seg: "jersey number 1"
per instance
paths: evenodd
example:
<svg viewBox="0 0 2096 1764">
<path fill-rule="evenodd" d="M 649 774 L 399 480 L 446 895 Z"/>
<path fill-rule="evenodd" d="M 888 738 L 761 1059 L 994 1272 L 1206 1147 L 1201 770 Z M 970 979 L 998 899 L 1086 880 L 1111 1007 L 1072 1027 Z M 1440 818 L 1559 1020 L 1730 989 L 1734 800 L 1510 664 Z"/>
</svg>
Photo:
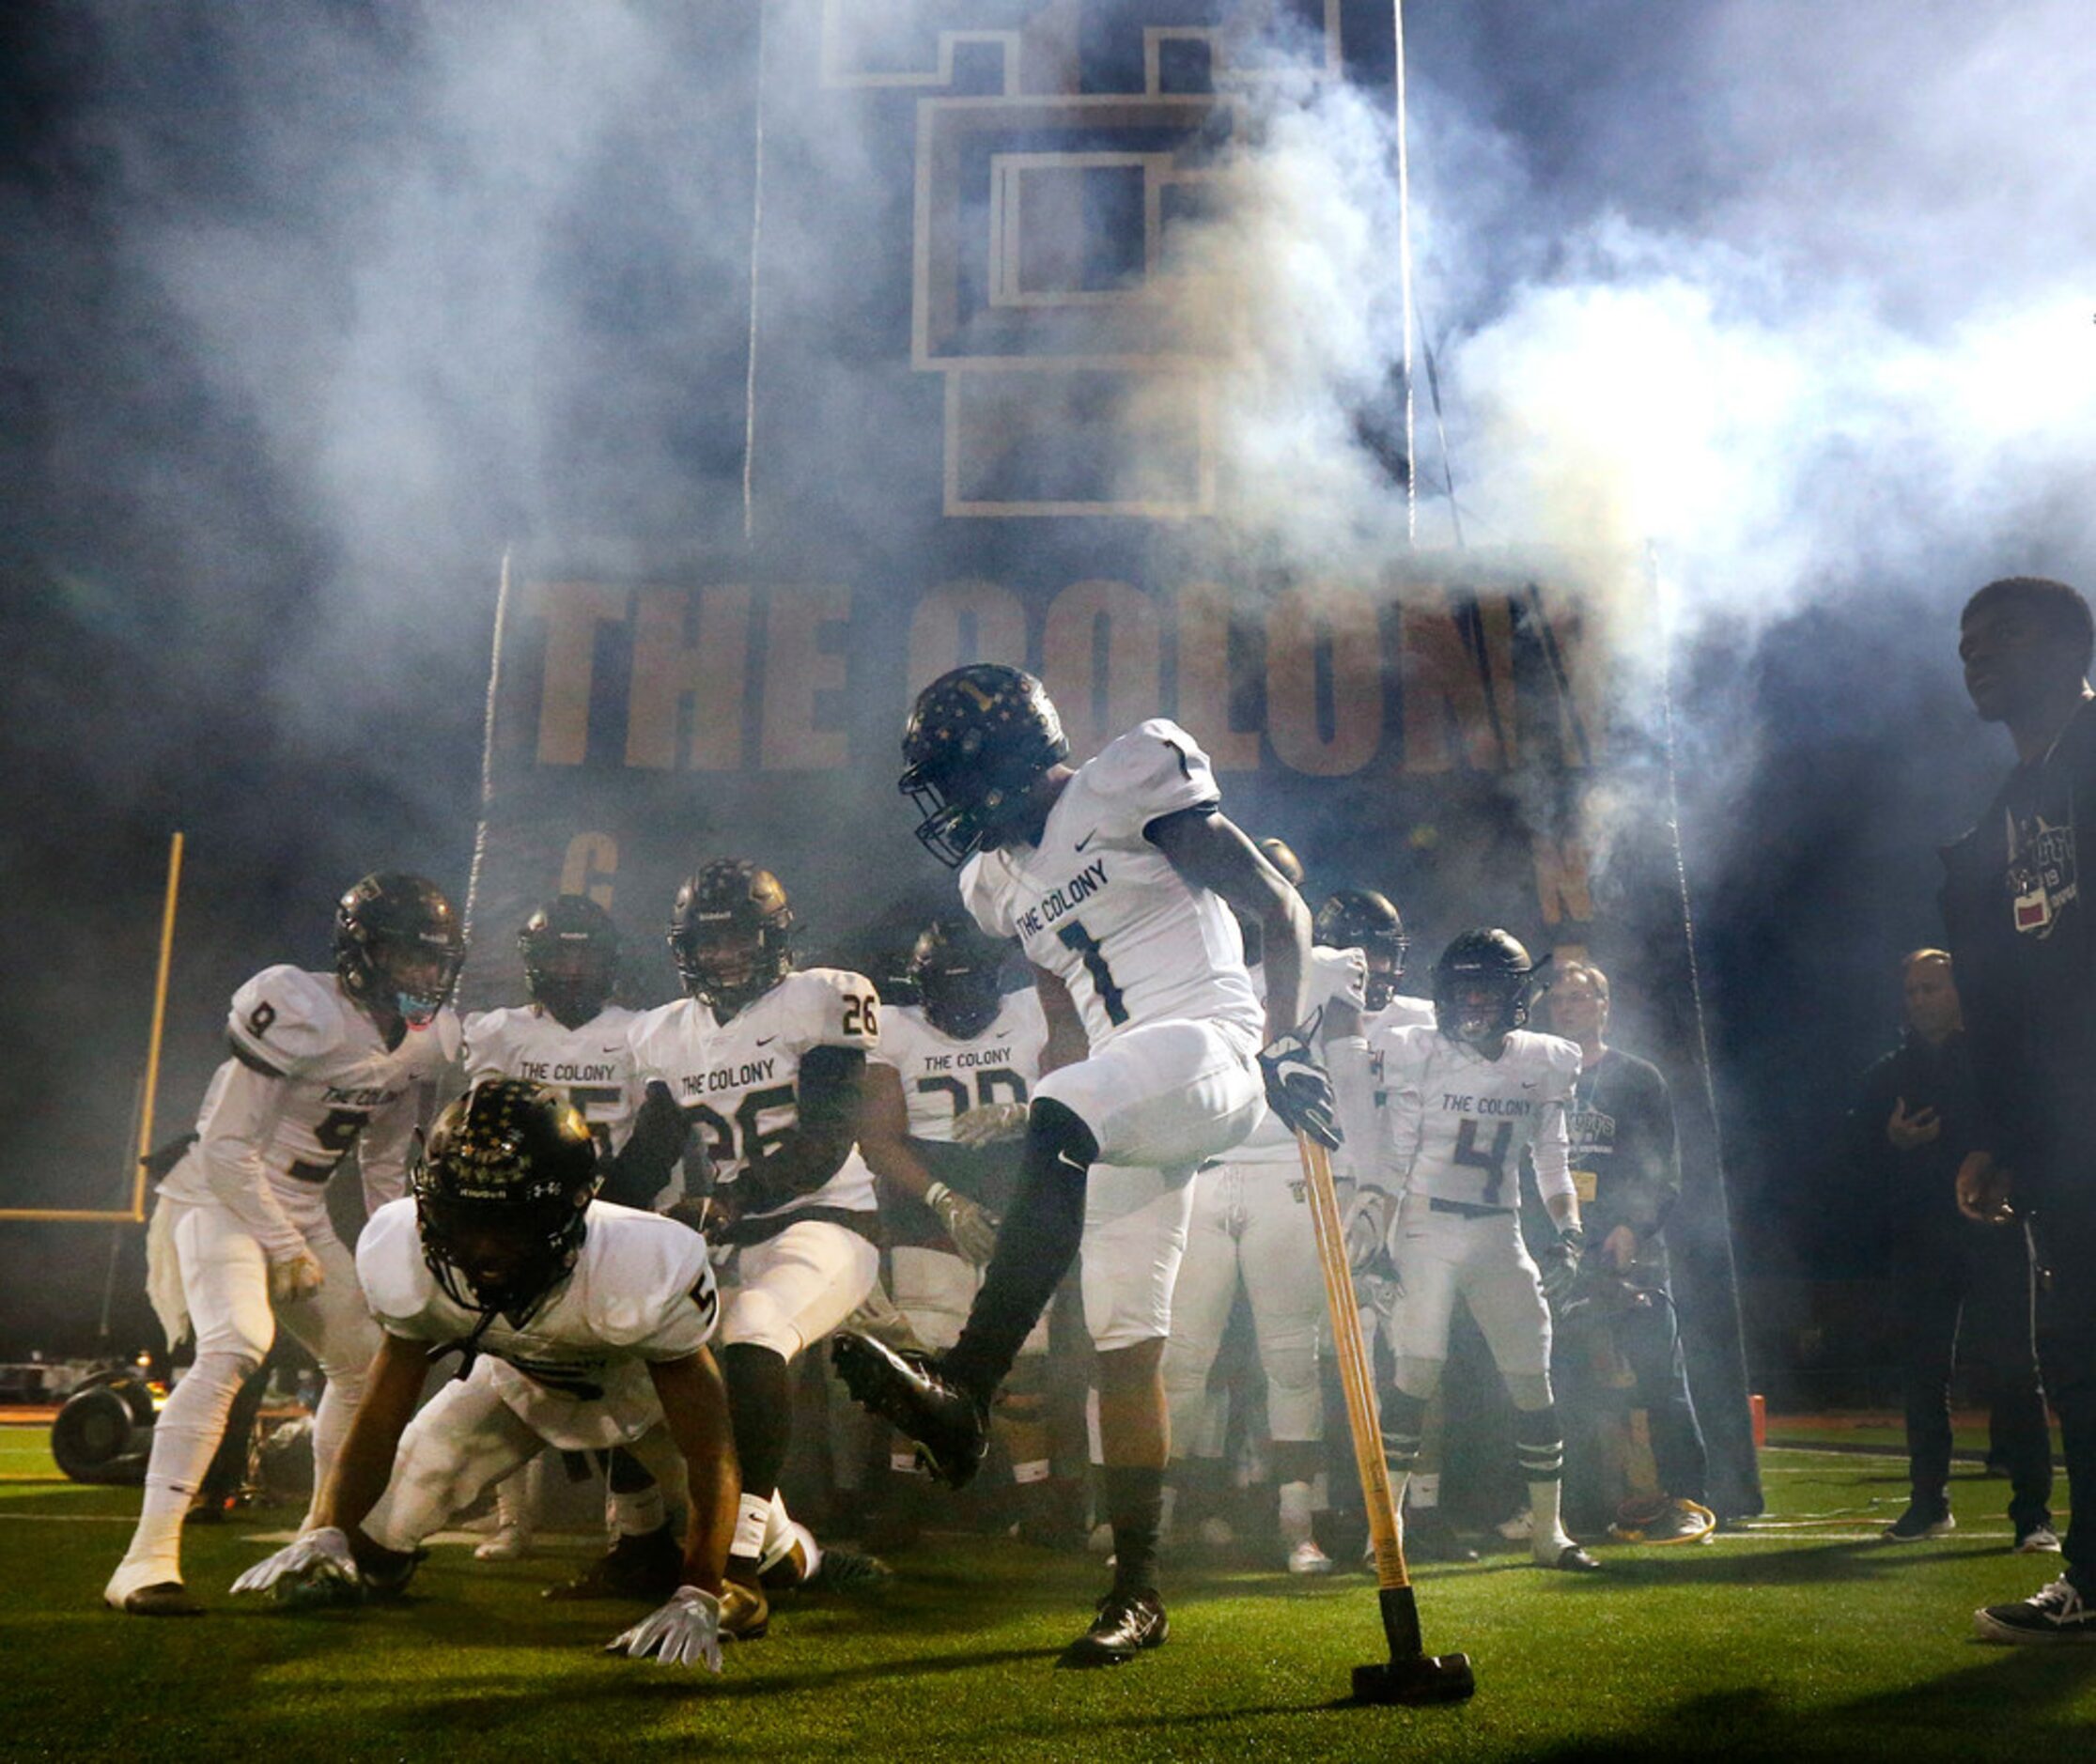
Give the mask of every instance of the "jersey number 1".
<svg viewBox="0 0 2096 1764">
<path fill-rule="evenodd" d="M 1067 948 L 1078 953 L 1085 967 L 1110 1024 L 1118 1026 L 1127 1020 L 1128 1014 L 1124 997 L 1111 973 L 1100 945 L 1080 923 L 1073 922 L 1063 926 L 1057 934 L 1060 941 Z"/>
</svg>

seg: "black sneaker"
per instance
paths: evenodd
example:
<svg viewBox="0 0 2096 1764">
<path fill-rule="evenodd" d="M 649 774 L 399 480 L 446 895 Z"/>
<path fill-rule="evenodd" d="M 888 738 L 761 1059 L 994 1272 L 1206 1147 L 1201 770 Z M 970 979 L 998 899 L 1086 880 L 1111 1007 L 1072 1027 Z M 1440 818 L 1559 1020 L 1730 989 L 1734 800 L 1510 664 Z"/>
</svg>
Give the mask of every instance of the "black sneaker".
<svg viewBox="0 0 2096 1764">
<path fill-rule="evenodd" d="M 944 1376 L 932 1357 L 913 1352 L 899 1352 L 871 1337 L 847 1330 L 834 1337 L 831 1360 L 854 1400 L 909 1436 L 933 1477 L 956 1491 L 973 1478 L 986 1452 L 989 1439 L 986 1405 Z"/>
<path fill-rule="evenodd" d="M 2023 1602 L 1982 1608 L 1974 1613 L 1975 1634 L 1982 1641 L 2011 1644 L 2096 1642 L 2096 1608 L 2088 1603 L 2074 1584 L 2063 1575 Z"/>
<path fill-rule="evenodd" d="M 1091 1668 L 1124 1664 L 1134 1659 L 1141 1650 L 1161 1647 L 1169 1636 L 1169 1622 L 1160 1600 L 1155 1591 L 1128 1594 L 1116 1591 L 1099 1601 L 1098 1614 L 1090 1628 L 1065 1649 L 1056 1664 L 1063 1668 Z"/>
<path fill-rule="evenodd" d="M 1576 1542 L 1568 1540 L 1552 1553 L 1546 1544 L 1544 1552 L 1534 1554 L 1532 1558 L 1536 1566 L 1551 1570 L 1577 1573 L 1591 1573 L 1604 1571 L 1604 1565 Z"/>
<path fill-rule="evenodd" d="M 1948 1536 L 1955 1530 L 1956 1521 L 1947 1508 L 1932 1503 L 1915 1500 L 1896 1522 L 1886 1529 L 1884 1535 L 1886 1540 L 1898 1542 L 1916 1541 Z"/>
<path fill-rule="evenodd" d="M 622 1535 L 583 1574 L 569 1582 L 548 1588 L 543 1596 L 555 1602 L 615 1599 L 660 1602 L 668 1599 L 683 1582 L 683 1550 L 668 1523 L 654 1531 L 638 1535 Z"/>
</svg>

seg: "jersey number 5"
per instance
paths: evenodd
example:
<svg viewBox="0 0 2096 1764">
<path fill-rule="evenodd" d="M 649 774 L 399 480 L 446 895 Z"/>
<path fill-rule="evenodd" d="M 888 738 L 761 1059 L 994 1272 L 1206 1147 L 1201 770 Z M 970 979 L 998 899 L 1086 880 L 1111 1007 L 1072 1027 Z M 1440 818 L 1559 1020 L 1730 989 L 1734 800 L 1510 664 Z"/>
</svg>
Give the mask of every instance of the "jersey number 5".
<svg viewBox="0 0 2096 1764">
<path fill-rule="evenodd" d="M 1507 1155 L 1513 1134 L 1513 1122 L 1501 1121 L 1497 1125 L 1489 1147 L 1481 1148 L 1478 1142 L 1478 1122 L 1467 1117 L 1461 1122 L 1452 1157 L 1454 1164 L 1488 1172 L 1483 1197 L 1485 1205 L 1498 1204 L 1505 1178 Z"/>
</svg>

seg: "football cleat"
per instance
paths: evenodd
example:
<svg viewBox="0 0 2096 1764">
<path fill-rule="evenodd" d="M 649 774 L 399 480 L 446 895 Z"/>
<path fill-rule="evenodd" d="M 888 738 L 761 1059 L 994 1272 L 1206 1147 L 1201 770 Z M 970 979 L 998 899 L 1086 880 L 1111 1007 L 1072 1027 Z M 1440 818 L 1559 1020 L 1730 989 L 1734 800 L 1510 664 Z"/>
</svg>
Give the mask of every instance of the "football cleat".
<svg viewBox="0 0 2096 1764">
<path fill-rule="evenodd" d="M 920 1354 L 897 1352 L 869 1336 L 846 1331 L 834 1337 L 832 1362 L 854 1400 L 893 1425 L 916 1444 L 921 1461 L 935 1478 L 958 1491 L 974 1478 L 988 1448 L 987 1405 L 942 1375 L 935 1360 Z"/>
<path fill-rule="evenodd" d="M 2096 1641 L 2096 1612 L 2071 1580 L 2063 1575 L 2023 1602 L 1977 1609 L 1974 1619 L 1976 1636 L 1982 1641 L 2011 1644 L 2043 1644 Z"/>
<path fill-rule="evenodd" d="M 1949 1536 L 1956 1528 L 1955 1517 L 1941 1504 L 1915 1501 L 1883 1534 L 1887 1540 L 1903 1543 Z"/>
<path fill-rule="evenodd" d="M 669 1523 L 653 1531 L 636 1535 L 623 1535 L 577 1579 L 547 1589 L 543 1597 L 560 1602 L 608 1599 L 626 1599 L 659 1602 L 671 1597 L 684 1581 L 683 1552 Z"/>
<path fill-rule="evenodd" d="M 1716 1517 L 1710 1509 L 1695 1501 L 1663 1496 L 1657 1498 L 1627 1501 L 1619 1509 L 1615 1519 L 1608 1527 L 1608 1535 L 1614 1540 L 1633 1543 L 1668 1544 L 1701 1541 L 1710 1538 L 1716 1529 Z"/>
<path fill-rule="evenodd" d="M 1555 1571 L 1581 1573 L 1603 1571 L 1603 1564 L 1576 1542 L 1567 1540 L 1554 1549 L 1547 1543 L 1534 1554 L 1533 1559 L 1536 1566 Z"/>
<path fill-rule="evenodd" d="M 2062 1541 L 2049 1525 L 2039 1524 L 2018 1534 L 2013 1553 L 2029 1555 L 2060 1553 Z"/>
<path fill-rule="evenodd" d="M 104 1599 L 111 1607 L 127 1615 L 144 1617 L 194 1617 L 204 1615 L 205 1608 L 179 1580 L 164 1580 L 134 1587 L 120 1594 L 116 1591 L 114 1583 Z"/>
<path fill-rule="evenodd" d="M 1140 1651 L 1163 1646 L 1169 1635 L 1169 1622 L 1159 1596 L 1152 1590 L 1135 1594 L 1114 1592 L 1098 1601 L 1098 1615 L 1085 1633 L 1070 1644 L 1057 1662 L 1058 1667 L 1079 1669 L 1120 1665 L 1133 1660 Z"/>
<path fill-rule="evenodd" d="M 1437 1506 L 1425 1508 L 1407 1508 L 1404 1515 L 1402 1544 L 1408 1562 L 1475 1564 L 1480 1553 L 1463 1542 Z M 1371 1570 L 1374 1565 L 1372 1542 L 1366 1555 Z"/>
<path fill-rule="evenodd" d="M 864 1592 L 882 1586 L 894 1580 L 894 1571 L 878 1555 L 853 1550 L 831 1547 L 824 1549 L 815 1570 L 800 1584 L 810 1592 Z"/>
<path fill-rule="evenodd" d="M 722 1641 L 754 1641 L 766 1635 L 769 1629 L 769 1606 L 763 1591 L 730 1579 L 723 1582 L 720 1603 L 719 1628 Z"/>
<path fill-rule="evenodd" d="M 1329 1574 L 1333 1571 L 1334 1565 L 1330 1557 L 1312 1539 L 1305 1539 L 1295 1545 L 1289 1554 L 1286 1566 L 1289 1572 L 1295 1575 L 1318 1576 Z"/>
</svg>

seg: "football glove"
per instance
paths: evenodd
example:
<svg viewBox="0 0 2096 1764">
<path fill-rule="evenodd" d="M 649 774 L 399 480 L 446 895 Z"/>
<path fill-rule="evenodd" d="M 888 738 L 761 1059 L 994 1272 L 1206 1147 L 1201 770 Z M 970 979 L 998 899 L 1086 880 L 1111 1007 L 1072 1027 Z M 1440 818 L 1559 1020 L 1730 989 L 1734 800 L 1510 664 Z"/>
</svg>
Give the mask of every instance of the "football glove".
<svg viewBox="0 0 2096 1764">
<path fill-rule="evenodd" d="M 302 1249 L 291 1257 L 270 1262 L 268 1270 L 268 1287 L 271 1302 L 274 1305 L 295 1302 L 312 1296 L 325 1285 L 325 1272 L 320 1262 L 308 1251 Z"/>
<path fill-rule="evenodd" d="M 1022 1101 L 982 1105 L 962 1112 L 953 1122 L 954 1143 L 972 1148 L 978 1148 L 1024 1137 L 1029 1117 L 1028 1105 Z"/>
<path fill-rule="evenodd" d="M 1554 1310 L 1560 1310 L 1577 1285 L 1585 1244 L 1585 1232 L 1577 1223 L 1560 1227 L 1558 1242 L 1547 1254 L 1540 1269 L 1543 1295 Z"/>
<path fill-rule="evenodd" d="M 934 1181 L 927 1188 L 924 1199 L 963 1258 L 976 1267 L 986 1266 L 996 1247 L 998 1222 L 986 1209 L 967 1196 L 958 1193 L 942 1182 Z"/>
<path fill-rule="evenodd" d="M 1350 1271 L 1357 1277 L 1374 1273 L 1386 1277 L 1395 1277 L 1388 1252 L 1389 1232 L 1397 1209 L 1397 1198 L 1383 1189 L 1363 1184 L 1357 1189 L 1347 1207 L 1344 1221 L 1344 1238 Z"/>
<path fill-rule="evenodd" d="M 347 1534 L 335 1526 L 308 1532 L 241 1574 L 231 1586 L 233 1594 L 274 1592 L 280 1601 L 307 1602 L 314 1592 L 339 1591 L 353 1600 L 362 1583 Z"/>
<path fill-rule="evenodd" d="M 1275 1040 L 1258 1055 L 1268 1106 L 1291 1131 L 1310 1137 L 1331 1151 L 1342 1144 L 1330 1079 L 1312 1050 L 1311 1038 L 1317 1027 L 1315 1020 Z"/>
<path fill-rule="evenodd" d="M 653 1653 L 660 1664 L 703 1665 L 717 1675 L 722 1668 L 719 1597 L 686 1584 L 652 1614 L 608 1643 L 605 1651 L 644 1658 Z"/>
</svg>

